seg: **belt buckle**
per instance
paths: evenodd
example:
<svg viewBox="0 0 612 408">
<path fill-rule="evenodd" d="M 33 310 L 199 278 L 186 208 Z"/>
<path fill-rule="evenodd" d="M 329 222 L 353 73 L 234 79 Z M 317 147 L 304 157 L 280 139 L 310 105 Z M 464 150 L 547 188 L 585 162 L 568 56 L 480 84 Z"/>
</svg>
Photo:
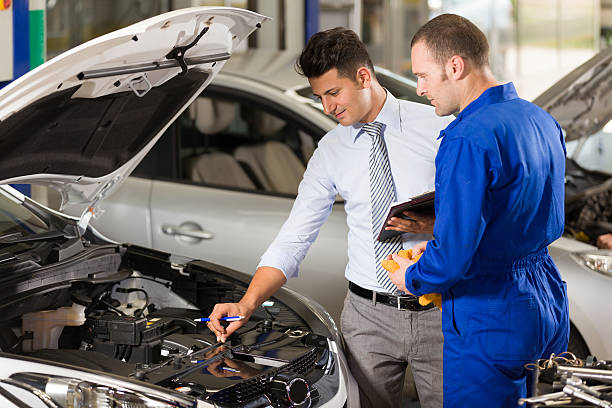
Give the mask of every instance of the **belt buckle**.
<svg viewBox="0 0 612 408">
<path fill-rule="evenodd" d="M 413 297 L 409 296 L 398 296 L 396 297 L 397 301 L 397 308 L 399 311 L 406 310 L 413 310 L 409 308 L 402 308 L 401 305 L 401 300 L 404 299 L 410 299 Z"/>
</svg>

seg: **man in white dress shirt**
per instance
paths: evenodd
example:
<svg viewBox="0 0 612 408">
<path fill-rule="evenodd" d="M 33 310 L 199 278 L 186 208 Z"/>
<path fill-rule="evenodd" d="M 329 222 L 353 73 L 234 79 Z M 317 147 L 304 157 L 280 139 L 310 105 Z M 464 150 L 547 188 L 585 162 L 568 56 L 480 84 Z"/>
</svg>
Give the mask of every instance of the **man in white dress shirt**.
<svg viewBox="0 0 612 408">
<path fill-rule="evenodd" d="M 441 314 L 437 308 L 419 306 L 417 298 L 396 297 L 390 292 L 387 274 L 378 273 L 380 260 L 394 251 L 373 239 L 381 226 L 375 214 L 387 212 L 390 202 L 402 202 L 412 197 L 434 189 L 434 160 L 438 148 L 437 135 L 452 120 L 437 117 L 432 107 L 412 102 L 398 100 L 378 83 L 365 46 L 354 32 L 342 27 L 315 34 L 309 41 L 295 65 L 308 78 L 314 94 L 321 100 L 325 113 L 335 117 L 340 124 L 323 137 L 308 164 L 291 213 L 275 239 L 264 254 L 247 291 L 239 303 L 217 304 L 210 316 L 210 327 L 222 342 L 248 320 L 257 307 L 275 293 L 288 279 L 297 275 L 299 266 L 331 211 L 337 194 L 344 198 L 348 227 L 348 264 L 345 271 L 349 286 L 341 319 L 341 328 L 347 347 L 346 353 L 351 372 L 359 384 L 361 406 L 389 407 L 398 405 L 407 365 L 411 366 L 422 407 L 440 407 L 442 403 L 442 349 Z M 431 239 L 433 220 L 421 219 L 417 223 L 398 219 L 387 227 L 404 232 L 394 244 L 408 248 L 425 239 Z M 218 318 L 236 315 L 247 317 L 222 328 Z"/>
</svg>

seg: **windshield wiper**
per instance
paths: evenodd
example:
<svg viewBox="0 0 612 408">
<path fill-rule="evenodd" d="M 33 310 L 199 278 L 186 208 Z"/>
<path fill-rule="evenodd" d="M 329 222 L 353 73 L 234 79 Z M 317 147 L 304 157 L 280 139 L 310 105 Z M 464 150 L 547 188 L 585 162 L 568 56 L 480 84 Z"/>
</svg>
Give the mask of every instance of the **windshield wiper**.
<svg viewBox="0 0 612 408">
<path fill-rule="evenodd" d="M 55 230 L 38 233 L 25 236 L 20 235 L 15 237 L 16 234 L 9 234 L 0 237 L 0 244 L 12 244 L 33 241 L 52 239 L 61 237 L 65 237 L 64 232 Z"/>
</svg>

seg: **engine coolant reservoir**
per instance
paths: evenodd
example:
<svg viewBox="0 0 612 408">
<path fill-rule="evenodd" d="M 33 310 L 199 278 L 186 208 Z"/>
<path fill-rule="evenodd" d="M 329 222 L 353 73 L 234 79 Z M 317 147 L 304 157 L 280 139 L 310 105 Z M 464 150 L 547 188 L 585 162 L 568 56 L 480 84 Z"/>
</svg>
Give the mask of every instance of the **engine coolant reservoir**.
<svg viewBox="0 0 612 408">
<path fill-rule="evenodd" d="M 22 333 L 29 331 L 33 333 L 33 340 L 23 340 L 23 352 L 29 352 L 44 349 L 58 349 L 58 341 L 62 331 L 65 326 L 79 326 L 84 324 L 85 320 L 85 306 L 74 303 L 71 307 L 64 307 L 54 310 L 34 312 L 22 315 Z"/>
</svg>

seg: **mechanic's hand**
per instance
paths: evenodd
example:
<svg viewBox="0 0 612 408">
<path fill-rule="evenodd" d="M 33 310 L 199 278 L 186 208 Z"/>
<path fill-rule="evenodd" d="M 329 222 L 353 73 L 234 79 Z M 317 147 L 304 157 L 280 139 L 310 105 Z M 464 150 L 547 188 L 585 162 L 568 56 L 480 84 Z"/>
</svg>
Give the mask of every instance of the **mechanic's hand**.
<svg viewBox="0 0 612 408">
<path fill-rule="evenodd" d="M 412 253 L 413 257 L 414 257 L 424 252 L 427 246 L 428 242 L 429 241 L 422 241 L 414 246 L 412 249 Z"/>
<path fill-rule="evenodd" d="M 216 335 L 218 341 L 225 342 L 230 335 L 244 324 L 250 319 L 252 312 L 247 307 L 240 303 L 219 303 L 221 304 L 216 304 L 212 312 L 209 316 L 210 320 L 207 324 L 208 328 Z M 219 319 L 228 316 L 244 316 L 244 319 L 231 322 L 225 329 L 221 324 Z"/>
<path fill-rule="evenodd" d="M 604 234 L 599 236 L 597 239 L 597 247 L 601 249 L 612 249 L 612 233 L 607 233 L 609 234 Z"/>
<path fill-rule="evenodd" d="M 416 263 L 397 254 L 392 254 L 387 257 L 387 259 L 391 259 L 395 261 L 400 267 L 397 271 L 388 273 L 390 279 L 397 289 L 410 295 L 412 294 L 406 289 L 405 282 L 405 277 L 406 269 L 412 265 Z"/>
<path fill-rule="evenodd" d="M 401 217 L 392 217 L 385 228 L 385 230 L 391 230 L 403 232 L 418 233 L 424 233 L 433 234 L 433 230 L 435 221 L 435 216 L 432 214 L 426 214 L 407 211 L 403 211 L 403 215 L 414 220 L 408 220 Z"/>
</svg>

